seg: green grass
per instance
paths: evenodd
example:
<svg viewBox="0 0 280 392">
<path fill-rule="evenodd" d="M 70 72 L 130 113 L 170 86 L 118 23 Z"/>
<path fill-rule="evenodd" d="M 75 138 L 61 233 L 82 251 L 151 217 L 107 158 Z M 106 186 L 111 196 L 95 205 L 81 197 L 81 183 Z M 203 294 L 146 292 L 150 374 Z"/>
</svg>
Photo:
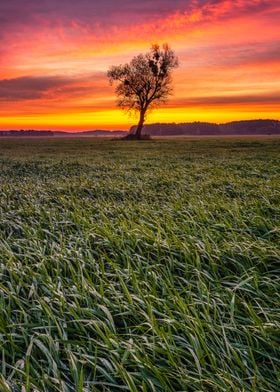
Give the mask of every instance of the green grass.
<svg viewBox="0 0 280 392">
<path fill-rule="evenodd" d="M 212 139 L 158 140 L 142 142 L 127 142 L 86 139 L 76 140 L 0 140 L 0 365 L 0 391 L 48 392 L 117 391 L 237 391 L 279 391 L 280 349 L 280 309 L 279 292 L 280 280 L 279 223 L 280 219 L 279 138 Z"/>
</svg>

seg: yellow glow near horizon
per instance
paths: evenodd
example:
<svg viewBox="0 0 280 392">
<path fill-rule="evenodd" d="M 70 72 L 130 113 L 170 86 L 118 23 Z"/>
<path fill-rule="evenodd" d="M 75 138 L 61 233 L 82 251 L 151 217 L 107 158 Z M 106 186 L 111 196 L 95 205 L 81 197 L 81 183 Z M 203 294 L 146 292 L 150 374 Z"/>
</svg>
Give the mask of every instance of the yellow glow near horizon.
<svg viewBox="0 0 280 392">
<path fill-rule="evenodd" d="M 58 130 L 67 130 L 72 131 L 102 129 L 108 129 L 117 130 L 121 128 L 127 128 L 127 118 L 121 110 L 113 109 L 112 110 L 100 111 L 89 113 L 75 113 L 45 114 L 11 117 L 2 117 L 1 120 L 2 127 L 6 129 L 12 129 L 9 124 L 14 124 L 13 129 L 23 128 L 21 124 L 26 124 L 25 129 L 34 129 L 51 130 L 49 129 Z M 131 125 L 136 121 L 132 121 Z M 93 128 L 92 124 L 96 125 Z"/>
<path fill-rule="evenodd" d="M 13 117 L 1 117 L 1 124 L 4 129 L 25 129 L 58 130 L 79 131 L 99 129 L 122 130 L 129 130 L 129 128 L 137 123 L 137 117 L 128 117 L 123 111 L 116 109 L 87 113 L 33 115 Z M 223 112 L 216 108 L 211 109 L 207 108 L 159 108 L 148 115 L 146 122 L 147 124 L 156 123 L 171 123 L 192 122 L 196 121 L 221 123 L 240 120 L 256 119 L 260 118 L 259 112 L 252 111 L 251 107 L 243 108 L 238 107 L 234 108 L 232 107 Z M 272 111 L 271 108 L 267 108 L 267 112 L 262 106 L 262 114 L 263 118 L 276 118 L 280 115 L 278 111 Z M 9 126 L 13 123 L 13 127 Z M 25 127 L 21 126 L 25 123 Z M 95 124 L 94 128 L 91 124 Z"/>
</svg>

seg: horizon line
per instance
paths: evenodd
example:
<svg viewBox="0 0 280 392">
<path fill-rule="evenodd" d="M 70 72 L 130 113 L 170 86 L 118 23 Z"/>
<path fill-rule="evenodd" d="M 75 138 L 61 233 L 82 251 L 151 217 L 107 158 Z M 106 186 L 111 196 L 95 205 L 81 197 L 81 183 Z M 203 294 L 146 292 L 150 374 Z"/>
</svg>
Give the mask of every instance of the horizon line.
<svg viewBox="0 0 280 392">
<path fill-rule="evenodd" d="M 0 129 L 0 132 L 20 132 L 24 131 L 35 132 L 50 132 L 73 133 L 98 132 L 113 132 L 111 133 L 118 132 L 130 132 L 131 129 L 137 125 L 133 124 L 128 130 L 122 129 L 110 129 L 96 128 L 80 130 L 55 129 L 42 129 L 38 128 L 4 129 Z M 234 120 L 223 122 L 218 122 L 200 121 L 198 120 L 194 121 L 180 122 L 158 122 L 148 123 L 144 124 L 144 127 L 148 125 L 153 125 L 157 124 L 164 125 L 168 125 L 193 124 L 198 123 L 203 124 L 207 124 L 222 125 L 232 123 L 250 122 L 257 121 L 267 121 L 280 122 L 280 119 L 264 118 L 259 118 L 257 119 Z"/>
</svg>

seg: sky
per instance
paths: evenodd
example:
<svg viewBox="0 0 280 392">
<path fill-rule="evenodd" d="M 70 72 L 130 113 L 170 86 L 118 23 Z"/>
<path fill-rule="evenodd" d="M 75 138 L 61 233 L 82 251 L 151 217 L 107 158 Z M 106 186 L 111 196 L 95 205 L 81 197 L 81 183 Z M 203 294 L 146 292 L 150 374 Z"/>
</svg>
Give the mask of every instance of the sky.
<svg viewBox="0 0 280 392">
<path fill-rule="evenodd" d="M 147 123 L 160 122 L 181 122 L 198 121 L 223 122 L 248 119 L 280 119 L 280 0 L 140 0 L 0 0 L 0 129 L 54 129 L 58 130 L 127 129 L 138 121 L 117 108 L 113 87 L 109 83 L 105 73 L 111 66 L 127 63 L 136 55 L 147 52 L 154 43 L 168 43 L 178 56 L 180 65 L 173 75 L 173 93 L 167 104 L 153 111 L 147 119 Z"/>
</svg>

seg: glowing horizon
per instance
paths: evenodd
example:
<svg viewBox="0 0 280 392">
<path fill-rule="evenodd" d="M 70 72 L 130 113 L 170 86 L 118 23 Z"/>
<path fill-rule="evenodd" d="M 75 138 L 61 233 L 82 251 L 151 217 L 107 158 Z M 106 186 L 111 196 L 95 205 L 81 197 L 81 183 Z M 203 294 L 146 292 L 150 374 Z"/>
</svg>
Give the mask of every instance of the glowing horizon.
<svg viewBox="0 0 280 392">
<path fill-rule="evenodd" d="M 50 0 L 42 4 L 34 0 L 14 0 L 0 5 L 1 26 L 0 43 L 1 66 L 0 79 L 0 129 L 52 129 L 56 130 L 127 129 L 137 121 L 116 107 L 114 90 L 108 83 L 106 72 L 109 67 L 127 62 L 135 55 L 148 51 L 152 43 L 168 42 L 179 58 L 180 66 L 174 73 L 174 93 L 167 104 L 152 112 L 146 122 L 171 122 L 207 121 L 221 123 L 229 121 L 265 118 L 280 119 L 280 35 L 278 25 L 280 17 L 280 6 L 277 2 L 257 0 L 250 1 L 238 0 L 233 4 L 228 0 L 173 0 L 143 1 L 139 3 L 133 0 L 104 0 L 98 5 L 89 0 Z"/>
</svg>

